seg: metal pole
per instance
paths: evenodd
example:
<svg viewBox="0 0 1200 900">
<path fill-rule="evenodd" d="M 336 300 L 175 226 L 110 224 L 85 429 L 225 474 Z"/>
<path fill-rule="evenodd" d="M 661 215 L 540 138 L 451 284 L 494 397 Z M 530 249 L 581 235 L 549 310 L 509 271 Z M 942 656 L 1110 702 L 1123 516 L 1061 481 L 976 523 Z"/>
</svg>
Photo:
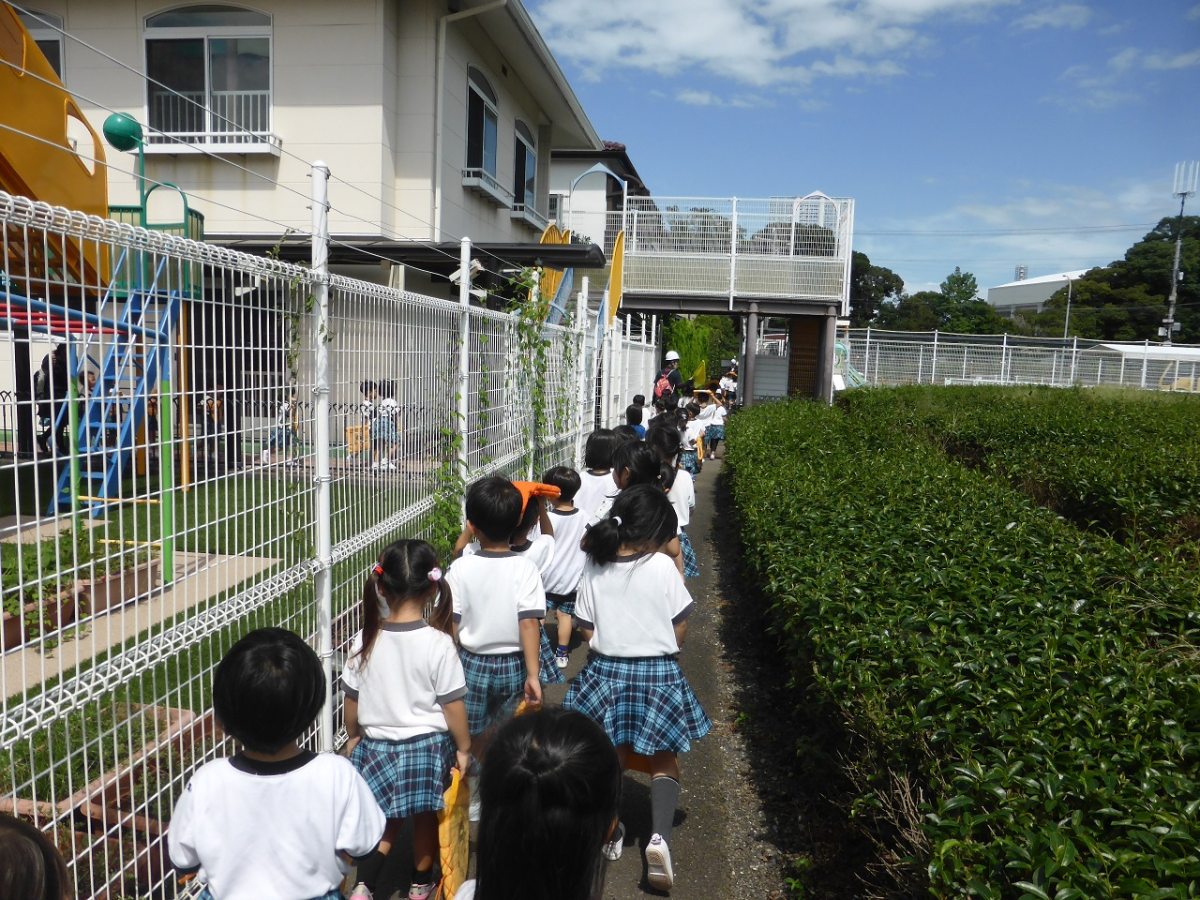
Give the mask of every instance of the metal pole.
<svg viewBox="0 0 1200 900">
<path fill-rule="evenodd" d="M 574 465 L 577 470 L 583 470 L 583 460 L 585 411 L 587 405 L 589 382 L 585 358 L 586 352 L 588 276 L 584 276 L 577 296 L 576 315 L 577 352 L 576 371 L 578 394 L 576 399 Z"/>
<path fill-rule="evenodd" d="M 456 395 L 459 438 L 458 463 L 459 475 L 464 485 L 468 477 L 469 441 L 468 417 L 469 413 L 470 343 L 470 296 L 471 280 L 470 273 L 471 251 L 471 239 L 464 236 L 460 244 L 460 259 L 459 304 L 460 310 L 458 383 Z"/>
<path fill-rule="evenodd" d="M 1008 353 L 1007 337 L 1007 333 L 1004 333 L 1002 341 L 1002 353 L 1000 371 L 1000 380 L 1002 385 L 1007 385 L 1007 379 Z"/>
<path fill-rule="evenodd" d="M 936 384 L 936 370 L 938 350 L 938 344 L 939 334 L 936 328 L 933 334 L 932 361 L 931 360 L 930 384 Z"/>
<path fill-rule="evenodd" d="M 1070 276 L 1066 276 L 1068 283 L 1068 291 L 1064 323 L 1063 341 L 1065 341 L 1068 336 L 1069 320 L 1072 295 L 1072 288 L 1073 282 Z"/>
<path fill-rule="evenodd" d="M 1144 350 L 1143 359 L 1140 382 L 1140 388 L 1144 389 L 1146 387 L 1148 364 L 1148 352 L 1149 342 L 1147 338 L 1144 343 Z"/>
<path fill-rule="evenodd" d="M 730 271 L 729 276 L 729 292 L 728 299 L 730 312 L 734 307 L 734 299 L 736 291 L 736 261 L 737 239 L 737 198 L 732 198 L 731 217 Z M 757 340 L 757 334 L 754 339 Z"/>
<path fill-rule="evenodd" d="M 751 302 L 747 319 L 746 350 L 746 361 L 745 370 L 738 386 L 742 397 L 742 405 L 747 408 L 754 405 L 755 379 L 758 336 L 758 303 Z"/>
<path fill-rule="evenodd" d="M 316 504 L 315 539 L 318 568 L 315 575 L 315 594 L 318 630 L 318 651 L 326 682 L 326 698 L 319 721 L 318 741 L 321 752 L 333 751 L 334 733 L 332 700 L 333 696 L 331 487 L 329 407 L 330 377 L 327 339 L 329 315 L 328 302 L 328 181 L 330 170 L 323 161 L 315 161 L 312 170 L 312 233 L 311 256 L 313 281 L 315 324 L 313 334 L 315 357 L 314 409 L 316 454 L 315 495 Z"/>
<path fill-rule="evenodd" d="M 1070 377 L 1070 383 L 1074 384 L 1075 380 L 1078 348 L 1078 338 L 1076 337 L 1073 342 L 1071 358 Z"/>
<path fill-rule="evenodd" d="M 1165 331 L 1164 345 L 1169 347 L 1172 343 L 1172 330 L 1173 330 L 1179 278 L 1179 268 L 1181 252 L 1183 223 L 1184 207 L 1188 194 L 1186 192 L 1181 195 L 1180 211 L 1177 220 L 1176 235 L 1170 293 L 1169 292 L 1167 317 L 1164 321 Z"/>
</svg>

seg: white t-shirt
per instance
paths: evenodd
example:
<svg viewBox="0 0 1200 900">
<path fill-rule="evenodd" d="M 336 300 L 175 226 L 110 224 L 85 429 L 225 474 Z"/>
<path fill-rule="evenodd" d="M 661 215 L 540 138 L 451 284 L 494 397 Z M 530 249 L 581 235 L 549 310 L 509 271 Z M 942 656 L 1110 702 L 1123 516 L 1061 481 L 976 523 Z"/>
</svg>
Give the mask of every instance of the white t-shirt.
<svg viewBox="0 0 1200 900">
<path fill-rule="evenodd" d="M 175 807 L 167 833 L 170 858 L 177 868 L 199 868 L 199 880 L 206 883 L 215 900 L 257 900 L 264 897 L 317 898 L 338 887 L 349 867 L 337 856 L 339 850 L 357 858 L 373 850 L 382 836 L 386 820 L 367 784 L 347 759 L 335 755 L 305 753 L 284 763 L 263 764 L 238 756 L 209 762 L 194 773 Z"/>
<path fill-rule="evenodd" d="M 611 493 L 605 495 L 589 517 L 587 524 L 590 527 L 608 516 L 616 499 L 620 493 L 619 489 Z"/>
<path fill-rule="evenodd" d="M 698 420 L 704 421 L 709 424 L 708 420 L 713 419 L 718 405 L 711 402 L 702 406 L 700 412 L 697 417 Z"/>
<path fill-rule="evenodd" d="M 614 473 L 611 471 L 603 475 L 597 475 L 585 470 L 580 473 L 581 481 L 581 486 L 574 499 L 574 505 L 588 515 L 593 514 L 606 495 L 616 492 L 618 488 L 614 479 Z"/>
<path fill-rule="evenodd" d="M 475 896 L 475 889 L 476 881 L 472 879 L 463 883 L 452 900 L 474 900 Z"/>
<path fill-rule="evenodd" d="M 645 657 L 675 654 L 680 650 L 672 627 L 691 613 L 693 601 L 673 560 L 663 553 L 649 553 L 620 559 L 605 565 L 598 565 L 590 560 L 585 564 L 577 595 L 575 619 L 580 628 L 595 630 L 588 645 L 593 652 L 616 657 Z"/>
<path fill-rule="evenodd" d="M 394 420 L 398 415 L 400 408 L 398 402 L 393 398 L 388 397 L 381 400 L 378 405 L 378 416 L 381 418 L 390 418 Z"/>
<path fill-rule="evenodd" d="M 535 564 L 524 555 L 508 551 L 481 550 L 474 554 L 462 556 L 451 565 L 446 575 L 453 594 L 454 619 L 458 626 L 459 645 L 470 652 L 485 655 L 517 653 L 521 651 L 519 625 L 520 618 L 545 618 L 545 596 L 541 577 Z"/>
<path fill-rule="evenodd" d="M 690 522 L 690 511 L 695 506 L 696 498 L 692 475 L 686 470 L 681 468 L 676 470 L 676 476 L 671 488 L 667 495 L 673 506 L 678 519 L 679 530 L 682 531 Z"/>
<path fill-rule="evenodd" d="M 369 422 L 373 421 L 377 413 L 376 403 L 369 399 L 364 399 L 359 405 L 359 410 L 360 416 L 364 422 Z"/>
<path fill-rule="evenodd" d="M 696 442 L 698 437 L 702 436 L 707 424 L 699 419 L 694 419 L 688 421 L 683 433 L 682 444 L 684 450 L 694 450 L 698 448 Z"/>
<path fill-rule="evenodd" d="M 341 675 L 347 697 L 359 700 L 358 721 L 363 734 L 369 738 L 397 741 L 448 730 L 443 711 L 443 706 L 466 695 L 466 683 L 462 665 L 452 638 L 421 620 L 409 623 L 382 623 L 365 666 L 358 654 L 362 646 L 362 632 L 355 636 L 350 657 Z"/>
<path fill-rule="evenodd" d="M 544 586 L 548 593 L 568 594 L 576 590 L 587 555 L 580 548 L 580 543 L 588 524 L 588 515 L 577 505 L 573 510 L 566 512 L 550 509 L 550 514 L 555 534 L 554 556 L 548 568 L 543 571 Z"/>
<path fill-rule="evenodd" d="M 513 551 L 532 561 L 535 565 L 544 582 L 546 575 L 554 556 L 557 540 L 557 535 L 548 535 L 539 533 L 528 538 L 528 545 L 525 549 Z"/>
<path fill-rule="evenodd" d="M 716 409 L 714 416 L 715 421 L 714 424 L 724 426 L 728 413 L 727 408 L 723 405 L 719 405 Z"/>
</svg>

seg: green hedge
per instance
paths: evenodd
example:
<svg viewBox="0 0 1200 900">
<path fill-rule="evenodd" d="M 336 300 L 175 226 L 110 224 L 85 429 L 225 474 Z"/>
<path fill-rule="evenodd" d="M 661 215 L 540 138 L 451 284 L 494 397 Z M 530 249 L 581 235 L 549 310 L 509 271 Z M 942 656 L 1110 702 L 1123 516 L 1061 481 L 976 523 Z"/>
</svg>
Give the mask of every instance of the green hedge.
<svg viewBox="0 0 1200 900">
<path fill-rule="evenodd" d="M 1200 777 L 1200 623 L 1196 572 L 1179 562 L 1078 529 L 997 478 L 954 462 L 919 430 L 901 428 L 884 391 L 847 411 L 800 403 L 760 406 L 731 418 L 728 454 L 747 556 L 763 582 L 793 667 L 811 667 L 818 687 L 874 747 L 882 769 L 914 777 L 926 792 L 919 825 L 927 842 L 926 858 L 909 860 L 925 868 L 934 895 L 996 897 L 1200 897 Z"/>
</svg>

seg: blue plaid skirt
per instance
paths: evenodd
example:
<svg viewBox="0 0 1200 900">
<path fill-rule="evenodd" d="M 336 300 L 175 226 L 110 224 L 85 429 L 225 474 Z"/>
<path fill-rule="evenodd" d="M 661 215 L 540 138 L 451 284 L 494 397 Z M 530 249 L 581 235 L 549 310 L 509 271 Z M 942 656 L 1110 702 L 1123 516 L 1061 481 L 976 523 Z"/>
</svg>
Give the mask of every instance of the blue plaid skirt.
<svg viewBox="0 0 1200 900">
<path fill-rule="evenodd" d="M 396 443 L 398 440 L 398 432 L 396 424 L 390 417 L 380 417 L 373 422 L 371 428 L 371 436 L 374 441 L 384 443 Z"/>
<path fill-rule="evenodd" d="M 591 654 L 585 667 L 571 683 L 562 705 L 587 715 L 603 727 L 615 746 L 628 745 L 638 754 L 651 755 L 660 751 L 684 752 L 690 749 L 691 742 L 706 736 L 712 725 L 674 657 L 620 658 Z"/>
<path fill-rule="evenodd" d="M 694 476 L 698 475 L 700 470 L 699 465 L 698 455 L 696 450 L 685 450 L 681 452 L 679 465 Z"/>
<path fill-rule="evenodd" d="M 681 529 L 678 535 L 683 556 L 684 570 L 684 576 L 688 578 L 697 577 L 700 575 L 697 557 L 694 549 L 686 530 Z"/>
<path fill-rule="evenodd" d="M 573 591 L 565 594 L 546 593 L 546 603 L 548 609 L 554 609 L 563 614 L 569 616 L 574 616 L 577 592 Z"/>
<path fill-rule="evenodd" d="M 705 434 L 705 439 L 706 447 L 720 440 L 724 440 L 725 434 L 725 430 L 723 425 L 711 425 L 706 427 Z"/>
<path fill-rule="evenodd" d="M 416 813 L 440 810 L 444 808 L 443 796 L 450 784 L 452 768 L 456 761 L 454 741 L 448 732 L 433 732 L 401 741 L 378 740 L 364 737 L 352 751 L 350 760 L 368 784 L 385 816 L 391 819 L 405 818 Z"/>
<path fill-rule="evenodd" d="M 317 898 L 313 898 L 313 900 L 345 900 L 344 896 L 339 890 L 335 889 Z M 215 900 L 206 886 L 204 887 L 198 896 L 198 900 Z"/>
<path fill-rule="evenodd" d="M 525 668 L 522 654 L 477 654 L 461 648 L 459 652 L 466 679 L 467 693 L 464 699 L 467 711 L 469 731 L 473 736 L 481 733 L 511 717 L 524 694 Z M 560 683 L 565 679 L 554 663 L 554 653 L 542 630 L 539 653 L 540 681 L 544 683 Z"/>
<path fill-rule="evenodd" d="M 549 640 L 543 626 L 540 630 L 539 653 L 539 665 L 540 673 L 539 680 L 544 684 L 559 684 L 565 681 L 563 674 L 558 668 L 555 659 L 555 652 Z"/>
</svg>

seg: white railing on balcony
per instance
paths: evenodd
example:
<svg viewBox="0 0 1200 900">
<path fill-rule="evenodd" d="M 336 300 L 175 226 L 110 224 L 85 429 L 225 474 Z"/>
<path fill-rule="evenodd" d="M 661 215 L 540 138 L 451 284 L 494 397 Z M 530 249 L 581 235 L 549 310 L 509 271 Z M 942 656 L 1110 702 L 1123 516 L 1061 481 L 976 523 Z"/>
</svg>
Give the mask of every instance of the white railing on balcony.
<svg viewBox="0 0 1200 900">
<path fill-rule="evenodd" d="M 517 202 L 512 204 L 511 217 L 524 222 L 539 231 L 544 231 L 549 224 L 549 219 L 541 213 L 531 204 Z"/>
<path fill-rule="evenodd" d="M 514 195 L 499 182 L 496 177 L 485 169 L 480 167 L 470 167 L 462 169 L 462 185 L 498 205 L 506 207 L 513 203 Z"/>
<path fill-rule="evenodd" d="M 630 197 L 625 212 L 610 212 L 604 217 L 604 248 L 609 254 L 616 234 L 623 226 L 625 234 L 624 292 L 630 294 L 789 299 L 837 302 L 846 315 L 853 221 L 853 201 L 815 194 L 804 197 L 765 199 Z"/>
<path fill-rule="evenodd" d="M 192 144 L 209 145 L 253 145 L 278 144 L 278 139 L 270 132 L 271 112 L 271 93 L 268 89 L 247 91 L 230 91 L 155 93 L 150 94 L 149 121 L 152 130 L 147 139 L 149 145 L 177 144 L 181 141 Z"/>
</svg>

